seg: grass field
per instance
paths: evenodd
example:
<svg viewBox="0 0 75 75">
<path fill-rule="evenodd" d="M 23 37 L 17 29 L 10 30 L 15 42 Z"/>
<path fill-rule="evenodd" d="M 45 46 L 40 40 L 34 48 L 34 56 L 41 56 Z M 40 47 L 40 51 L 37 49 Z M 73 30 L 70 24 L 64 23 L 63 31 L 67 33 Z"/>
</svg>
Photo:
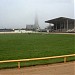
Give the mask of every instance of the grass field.
<svg viewBox="0 0 75 75">
<path fill-rule="evenodd" d="M 75 38 L 75 35 L 73 35 L 67 34 L 69 35 L 63 34 L 58 35 L 60 34 L 25 34 L 21 33 L 23 34 L 0 34 L 0 60 L 7 60 L 18 59 L 33 58 L 41 57 L 54 56 L 61 55 L 74 54 L 75 52 L 75 46 L 74 42 Z M 50 63 L 56 62 L 60 62 L 64 60 L 62 59 L 53 59 L 55 60 L 51 59 L 53 60 L 46 60 L 42 61 L 44 60 L 38 61 L 26 62 L 24 63 L 23 61 L 22 66 L 24 65 L 24 64 L 28 66 L 32 65 L 41 64 L 46 64 L 52 62 Z M 8 63 L 4 64 L 0 64 L 0 68 L 5 67 L 11 67 L 15 66 L 16 68 L 17 63 L 13 64 L 15 63 Z M 68 60 L 75 60 L 75 58 L 68 58 Z"/>
</svg>

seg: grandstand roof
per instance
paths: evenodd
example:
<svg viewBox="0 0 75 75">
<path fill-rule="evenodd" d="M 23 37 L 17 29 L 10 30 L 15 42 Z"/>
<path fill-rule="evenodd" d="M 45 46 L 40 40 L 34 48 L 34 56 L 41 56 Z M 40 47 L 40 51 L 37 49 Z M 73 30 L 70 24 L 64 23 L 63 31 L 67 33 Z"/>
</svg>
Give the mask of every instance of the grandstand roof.
<svg viewBox="0 0 75 75">
<path fill-rule="evenodd" d="M 74 23 L 75 19 L 68 18 L 64 17 L 61 17 L 57 18 L 45 21 L 47 23 L 53 23 L 54 24 L 58 22 L 58 23 L 63 22 L 65 22 L 67 20 L 72 23 Z"/>
</svg>

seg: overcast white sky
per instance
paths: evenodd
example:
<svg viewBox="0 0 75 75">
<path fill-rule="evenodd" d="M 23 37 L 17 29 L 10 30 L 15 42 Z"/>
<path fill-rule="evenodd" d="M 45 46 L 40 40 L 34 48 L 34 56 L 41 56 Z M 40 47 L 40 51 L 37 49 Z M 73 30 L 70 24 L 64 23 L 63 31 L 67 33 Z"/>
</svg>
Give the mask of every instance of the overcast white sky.
<svg viewBox="0 0 75 75">
<path fill-rule="evenodd" d="M 47 20 L 59 17 L 65 17 L 74 18 L 74 10 L 75 12 L 74 7 L 75 7 L 74 5 L 75 1 L 74 3 L 75 0 L 0 0 L 0 28 L 25 28 L 26 26 L 26 24 L 34 24 L 35 17 L 36 11 L 38 15 L 38 21 L 41 28 L 43 28 L 47 26 L 48 25 L 44 22 Z"/>
</svg>

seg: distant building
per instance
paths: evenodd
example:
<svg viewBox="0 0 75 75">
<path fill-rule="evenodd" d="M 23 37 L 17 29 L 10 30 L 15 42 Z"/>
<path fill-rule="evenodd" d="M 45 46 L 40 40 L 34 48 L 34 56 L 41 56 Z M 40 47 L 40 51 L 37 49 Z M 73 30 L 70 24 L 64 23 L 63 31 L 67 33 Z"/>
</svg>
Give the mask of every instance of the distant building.
<svg viewBox="0 0 75 75">
<path fill-rule="evenodd" d="M 17 33 L 33 33 L 33 31 L 28 30 L 28 31 L 24 29 L 14 29 L 14 32 Z"/>
<path fill-rule="evenodd" d="M 38 18 L 36 13 L 34 24 L 34 25 L 29 24 L 31 25 L 26 25 L 26 30 L 28 30 L 39 31 L 40 29 L 38 22 Z"/>
<path fill-rule="evenodd" d="M 52 28 L 53 31 L 56 32 L 75 32 L 75 24 L 74 26 L 75 19 L 68 18 L 62 17 L 58 17 L 60 18 L 57 18 L 45 21 L 45 23 L 54 24 L 54 26 Z M 51 28 L 51 27 L 50 26 L 50 28 Z"/>
<path fill-rule="evenodd" d="M 34 25 L 26 25 L 26 30 L 34 30 Z"/>
<path fill-rule="evenodd" d="M 0 32 L 13 32 L 15 30 L 11 29 L 0 29 Z"/>
</svg>

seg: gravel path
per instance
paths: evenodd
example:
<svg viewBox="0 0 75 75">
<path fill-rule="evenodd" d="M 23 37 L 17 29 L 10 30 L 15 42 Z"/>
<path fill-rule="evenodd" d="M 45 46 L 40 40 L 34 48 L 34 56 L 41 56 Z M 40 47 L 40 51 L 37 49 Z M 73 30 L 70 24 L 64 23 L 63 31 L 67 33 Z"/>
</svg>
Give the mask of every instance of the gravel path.
<svg viewBox="0 0 75 75">
<path fill-rule="evenodd" d="M 12 69 L 4 69 L 0 70 L 0 75 L 75 75 L 75 62 L 69 62 L 65 63 L 60 63 L 56 64 L 44 65 L 39 66 L 27 67 L 19 69 L 16 68 Z"/>
</svg>

